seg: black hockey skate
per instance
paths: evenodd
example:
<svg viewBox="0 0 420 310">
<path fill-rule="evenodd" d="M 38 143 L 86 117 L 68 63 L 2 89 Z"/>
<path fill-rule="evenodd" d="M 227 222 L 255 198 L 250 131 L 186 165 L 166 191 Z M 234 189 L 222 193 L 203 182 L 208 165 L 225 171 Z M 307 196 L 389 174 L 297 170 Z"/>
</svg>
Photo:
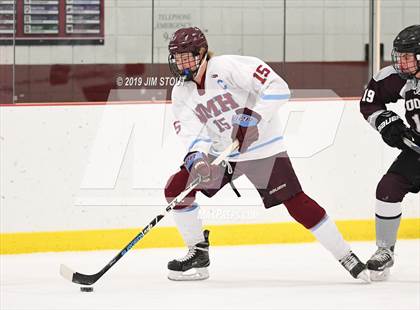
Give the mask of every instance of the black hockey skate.
<svg viewBox="0 0 420 310">
<path fill-rule="evenodd" d="M 180 259 L 176 259 L 169 262 L 168 265 L 169 272 L 168 276 L 169 280 L 180 281 L 203 280 L 209 277 L 208 269 L 206 268 L 210 265 L 209 254 L 209 231 L 205 230 L 203 233 L 205 240 L 197 244 L 189 249 L 187 255 Z"/>
<path fill-rule="evenodd" d="M 394 264 L 394 247 L 388 248 L 383 247 L 379 247 L 377 250 L 367 262 L 367 266 L 370 273 L 370 277 L 372 281 L 383 281 L 388 279 L 390 273 L 390 269 Z"/>
<path fill-rule="evenodd" d="M 364 281 L 369 283 L 370 281 L 369 275 L 366 268 L 366 265 L 360 261 L 360 260 L 351 250 L 345 257 L 339 260 L 342 265 L 354 278 L 363 280 Z"/>
</svg>

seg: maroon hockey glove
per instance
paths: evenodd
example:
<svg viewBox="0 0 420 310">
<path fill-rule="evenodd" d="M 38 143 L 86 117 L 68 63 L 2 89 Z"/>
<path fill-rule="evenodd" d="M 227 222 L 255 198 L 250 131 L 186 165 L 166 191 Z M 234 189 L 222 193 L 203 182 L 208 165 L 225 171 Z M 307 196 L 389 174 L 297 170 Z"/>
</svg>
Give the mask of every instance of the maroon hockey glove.
<svg viewBox="0 0 420 310">
<path fill-rule="evenodd" d="M 186 155 L 184 159 L 184 165 L 190 174 L 191 178 L 195 180 L 198 176 L 202 178 L 202 182 L 206 183 L 211 181 L 211 166 L 208 159 L 207 155 L 201 152 L 195 151 L 197 152 L 191 152 Z"/>
<path fill-rule="evenodd" d="M 246 152 L 250 145 L 254 142 L 259 139 L 259 134 L 257 125 L 261 119 L 261 117 L 258 113 L 246 108 L 235 110 L 236 114 L 232 118 L 232 124 L 233 128 L 231 136 L 232 140 L 238 139 L 239 143 L 239 152 Z"/>
<path fill-rule="evenodd" d="M 407 147 L 403 141 L 403 137 L 407 134 L 408 129 L 399 116 L 391 110 L 387 110 L 378 115 L 375 122 L 375 125 L 385 143 L 387 143 L 389 146 L 398 148 L 402 150 L 407 149 Z"/>
</svg>

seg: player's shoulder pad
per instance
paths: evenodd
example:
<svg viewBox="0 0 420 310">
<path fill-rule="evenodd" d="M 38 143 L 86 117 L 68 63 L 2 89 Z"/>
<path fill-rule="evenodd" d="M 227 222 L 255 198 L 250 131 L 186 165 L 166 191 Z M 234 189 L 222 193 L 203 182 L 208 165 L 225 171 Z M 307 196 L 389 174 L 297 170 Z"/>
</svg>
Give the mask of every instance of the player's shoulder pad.
<svg viewBox="0 0 420 310">
<path fill-rule="evenodd" d="M 233 55 L 217 55 L 219 56 L 214 56 L 210 59 L 209 64 L 211 66 L 224 68 L 227 64 L 228 65 L 235 67 L 238 65 L 250 65 L 259 64 L 263 62 L 262 60 L 256 57 L 251 56 Z"/>
<path fill-rule="evenodd" d="M 259 64 L 263 62 L 262 60 L 258 58 L 253 56 L 233 55 L 224 55 L 220 56 L 217 56 L 215 60 L 217 60 L 217 63 L 222 64 L 229 63 L 227 64 L 238 65 L 250 65 Z"/>
<path fill-rule="evenodd" d="M 388 66 L 383 68 L 374 75 L 373 78 L 376 82 L 378 82 L 385 79 L 391 77 L 395 77 L 392 75 L 396 75 L 399 79 L 399 77 L 397 72 L 392 65 Z"/>
<path fill-rule="evenodd" d="M 233 55 L 217 55 L 219 56 L 214 56 L 211 58 L 210 59 L 208 63 L 208 70 L 213 71 L 223 71 L 232 64 L 233 60 L 233 58 L 232 60 Z"/>
<path fill-rule="evenodd" d="M 253 69 L 262 63 L 262 60 L 255 57 L 250 56 L 232 55 L 221 55 L 219 56 L 215 56 L 210 59 L 208 69 L 210 74 L 225 75 L 229 75 L 229 73 L 243 71 L 252 70 L 248 68 Z"/>
</svg>

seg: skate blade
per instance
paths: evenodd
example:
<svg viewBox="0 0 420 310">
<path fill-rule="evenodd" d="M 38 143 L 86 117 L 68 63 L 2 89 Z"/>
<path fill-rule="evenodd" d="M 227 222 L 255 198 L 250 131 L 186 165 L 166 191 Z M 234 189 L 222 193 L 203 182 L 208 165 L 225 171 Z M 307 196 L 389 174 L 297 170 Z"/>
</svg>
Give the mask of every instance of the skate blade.
<svg viewBox="0 0 420 310">
<path fill-rule="evenodd" d="M 168 275 L 168 279 L 174 281 L 193 281 L 204 280 L 209 278 L 209 274 L 208 269 L 204 267 L 205 268 L 194 268 L 184 272 L 178 271 L 170 271 Z"/>
<path fill-rule="evenodd" d="M 371 281 L 385 281 L 389 278 L 390 274 L 390 270 L 391 269 L 387 268 L 382 271 L 380 271 L 370 270 L 370 277 Z"/>
<path fill-rule="evenodd" d="M 366 283 L 371 283 L 371 279 L 370 279 L 368 271 L 366 269 L 364 270 L 357 275 L 357 279 L 359 279 L 365 282 Z"/>
</svg>

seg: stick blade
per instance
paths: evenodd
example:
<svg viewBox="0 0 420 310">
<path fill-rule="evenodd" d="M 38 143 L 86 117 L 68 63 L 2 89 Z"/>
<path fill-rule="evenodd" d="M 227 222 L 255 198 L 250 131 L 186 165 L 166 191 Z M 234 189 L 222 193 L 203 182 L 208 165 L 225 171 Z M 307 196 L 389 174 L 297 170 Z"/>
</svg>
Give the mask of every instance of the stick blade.
<svg viewBox="0 0 420 310">
<path fill-rule="evenodd" d="M 60 267 L 60 275 L 66 279 L 71 282 L 73 282 L 73 277 L 75 273 L 73 270 L 63 264 L 61 264 Z"/>
<path fill-rule="evenodd" d="M 87 285 L 91 285 L 95 283 L 104 273 L 102 269 L 99 273 L 91 275 L 82 274 L 74 271 L 70 268 L 63 264 L 61 264 L 60 267 L 60 275 L 69 281 L 78 284 Z"/>
</svg>

